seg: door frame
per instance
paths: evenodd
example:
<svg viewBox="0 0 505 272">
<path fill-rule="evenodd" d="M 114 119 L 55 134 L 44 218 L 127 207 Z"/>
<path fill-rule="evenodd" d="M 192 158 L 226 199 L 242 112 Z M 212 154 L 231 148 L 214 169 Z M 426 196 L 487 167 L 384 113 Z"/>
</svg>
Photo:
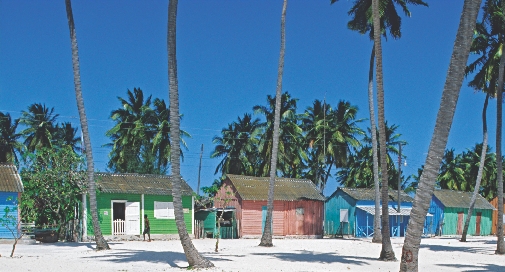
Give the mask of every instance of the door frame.
<svg viewBox="0 0 505 272">
<path fill-rule="evenodd" d="M 127 200 L 111 200 L 110 208 L 111 210 L 111 235 L 114 235 L 114 217 L 113 210 L 114 212 L 113 205 L 115 203 L 124 203 L 126 205 Z M 126 217 L 126 214 L 125 215 Z"/>
</svg>

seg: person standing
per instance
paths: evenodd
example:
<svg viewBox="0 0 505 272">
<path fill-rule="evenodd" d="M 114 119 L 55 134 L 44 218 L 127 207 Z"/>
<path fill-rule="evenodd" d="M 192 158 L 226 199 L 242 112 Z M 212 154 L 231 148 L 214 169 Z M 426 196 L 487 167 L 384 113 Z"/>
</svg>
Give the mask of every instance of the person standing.
<svg viewBox="0 0 505 272">
<path fill-rule="evenodd" d="M 145 236 L 147 233 L 148 237 L 148 242 L 151 242 L 150 233 L 150 222 L 149 222 L 147 214 L 145 214 L 144 217 L 144 227 L 143 238 L 145 242 Z"/>
</svg>

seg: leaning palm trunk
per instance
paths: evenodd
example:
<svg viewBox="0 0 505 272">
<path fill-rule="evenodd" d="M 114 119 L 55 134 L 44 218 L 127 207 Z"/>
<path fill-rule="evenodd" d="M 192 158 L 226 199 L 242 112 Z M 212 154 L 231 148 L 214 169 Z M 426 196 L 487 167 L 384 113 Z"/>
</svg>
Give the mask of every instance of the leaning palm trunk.
<svg viewBox="0 0 505 272">
<path fill-rule="evenodd" d="M 503 212 L 504 214 L 503 205 L 503 176 L 501 144 L 502 139 L 502 95 L 504 84 L 504 77 L 505 55 L 503 51 L 500 59 L 499 70 L 498 82 L 497 91 L 497 117 L 496 140 L 496 151 L 497 173 L 497 188 L 498 192 L 497 195 L 498 199 L 497 242 L 497 250 L 494 252 L 497 254 L 505 254 L 505 246 L 503 230 Z M 505 10 L 505 1 L 503 1 L 503 10 Z M 502 43 L 505 35 L 501 34 L 502 41 Z"/>
<path fill-rule="evenodd" d="M 273 139 L 270 172 L 269 187 L 267 205 L 267 211 L 264 230 L 261 239 L 259 246 L 264 246 L 269 247 L 273 246 L 272 239 L 273 232 L 272 227 L 272 219 L 274 196 L 274 189 L 276 173 L 279 139 L 280 117 L 281 106 L 282 84 L 282 80 L 284 64 L 285 44 L 285 21 L 287 4 L 287 0 L 284 0 L 281 18 L 281 37 L 277 84 L 276 93 Z"/>
<path fill-rule="evenodd" d="M 374 243 L 382 243 L 381 227 L 380 216 L 378 216 L 380 213 L 380 187 L 378 171 L 377 139 L 376 134 L 375 114 L 374 110 L 373 87 L 373 73 L 375 54 L 375 46 L 373 46 L 371 54 L 370 63 L 369 75 L 368 96 L 370 117 L 371 133 L 372 142 L 373 162 L 373 172 L 375 195 L 375 205 L 374 228 L 374 233 L 372 241 Z"/>
<path fill-rule="evenodd" d="M 95 183 L 94 178 L 94 167 L 88 127 L 84 104 L 82 94 L 81 84 L 77 41 L 73 16 L 70 0 L 65 0 L 67 17 L 69 26 L 72 52 L 72 58 L 74 78 L 75 91 L 77 104 L 86 152 L 88 184 L 88 192 L 90 200 L 90 208 L 92 217 L 92 221 L 97 250 L 105 250 L 110 249 L 108 244 L 102 234 L 98 219 L 98 218 Z"/>
<path fill-rule="evenodd" d="M 466 0 L 464 4 L 462 13 L 455 41 L 440 105 L 436 120 L 436 124 L 430 144 L 426 160 L 414 201 L 402 251 L 400 267 L 400 271 L 418 271 L 418 255 L 423 227 L 432 196 L 440 165 L 447 142 L 449 133 L 452 123 L 457 102 L 464 77 L 465 69 L 469 54 L 473 31 L 475 27 L 481 0 Z"/>
<path fill-rule="evenodd" d="M 376 59 L 376 73 L 377 89 L 378 111 L 379 133 L 379 142 L 381 166 L 382 188 L 381 199 L 382 197 L 382 227 L 381 231 L 382 237 L 382 248 L 379 259 L 386 261 L 394 261 L 396 259 L 391 242 L 389 228 L 389 224 L 388 201 L 389 203 L 388 186 L 387 157 L 386 140 L 385 115 L 384 102 L 383 76 L 382 71 L 382 59 L 381 36 L 380 25 L 379 0 L 372 0 L 373 10 L 374 43 Z"/>
<path fill-rule="evenodd" d="M 485 161 L 486 156 L 488 139 L 487 128 L 487 121 L 486 114 L 488 103 L 489 98 L 489 94 L 487 94 L 485 100 L 482 114 L 483 126 L 483 143 L 482 147 L 479 167 L 474 190 L 471 200 L 466 220 L 464 226 L 462 236 L 460 242 L 466 242 L 466 238 L 468 230 L 471 217 L 473 212 L 476 199 L 479 192 L 481 182 L 482 178 Z"/>
<path fill-rule="evenodd" d="M 174 207 L 174 214 L 180 240 L 184 250 L 189 266 L 195 268 L 203 268 L 214 267 L 213 263 L 203 257 L 194 246 L 188 233 L 184 222 L 184 218 L 181 194 L 181 187 L 182 179 L 180 173 L 180 120 L 179 109 L 178 86 L 177 70 L 176 51 L 176 32 L 177 0 L 170 0 L 168 10 L 168 36 L 167 40 L 168 54 L 169 78 L 170 123 L 171 127 L 170 132 L 171 140 L 171 148 L 172 192 Z"/>
</svg>

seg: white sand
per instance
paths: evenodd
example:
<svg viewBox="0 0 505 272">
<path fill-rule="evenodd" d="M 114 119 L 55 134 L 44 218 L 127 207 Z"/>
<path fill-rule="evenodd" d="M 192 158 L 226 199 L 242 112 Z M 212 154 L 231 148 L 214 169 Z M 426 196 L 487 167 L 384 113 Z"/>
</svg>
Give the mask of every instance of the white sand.
<svg viewBox="0 0 505 272">
<path fill-rule="evenodd" d="M 383 262 L 377 260 L 381 248 L 381 244 L 372 244 L 370 239 L 349 239 L 274 239 L 274 247 L 270 248 L 258 247 L 259 239 L 221 240 L 219 253 L 214 253 L 215 239 L 194 240 L 194 244 L 201 253 L 212 261 L 216 267 L 205 271 L 399 271 L 399 262 Z M 12 246 L 8 244 L 0 244 L 0 271 L 160 271 L 182 271 L 188 265 L 179 240 L 166 241 L 141 242 L 137 241 L 109 243 L 112 249 L 108 251 L 94 251 L 94 243 L 70 243 L 60 242 L 51 244 L 17 245 L 14 258 L 9 257 Z M 505 256 L 495 255 L 496 237 L 471 237 L 467 243 L 459 242 L 456 237 L 450 238 L 427 238 L 422 240 L 419 265 L 419 271 L 505 271 Z M 400 255 L 403 238 L 392 238 L 393 246 L 397 259 Z"/>
</svg>

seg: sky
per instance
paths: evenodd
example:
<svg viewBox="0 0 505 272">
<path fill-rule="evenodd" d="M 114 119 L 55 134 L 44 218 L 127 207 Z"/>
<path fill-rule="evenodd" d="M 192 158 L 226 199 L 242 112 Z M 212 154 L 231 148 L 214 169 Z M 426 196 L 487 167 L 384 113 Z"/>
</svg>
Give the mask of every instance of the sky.
<svg viewBox="0 0 505 272">
<path fill-rule="evenodd" d="M 195 191 L 197 186 L 200 149 L 204 144 L 200 186 L 208 186 L 221 175 L 213 175 L 221 158 L 209 158 L 214 148 L 212 137 L 221 135 L 222 129 L 245 113 L 251 113 L 254 105 L 266 105 L 266 95 L 275 95 L 280 44 L 280 23 L 282 0 L 233 1 L 229 0 L 179 0 L 177 19 L 177 53 L 180 111 L 183 116 L 181 128 L 191 134 L 181 167 L 182 176 Z M 140 88 L 148 95 L 168 101 L 167 0 L 139 1 L 129 0 L 91 1 L 73 0 L 72 4 L 79 49 L 82 88 L 91 137 L 95 169 L 105 172 L 110 148 L 102 146 L 112 141 L 104 133 L 115 125 L 110 118 L 111 111 L 122 106 L 116 97 L 126 97 L 127 91 Z M 463 1 L 427 1 L 430 7 L 410 6 L 411 17 L 402 17 L 402 37 L 397 40 L 390 38 L 382 41 L 385 100 L 385 117 L 389 124 L 396 124 L 403 140 L 409 143 L 401 149 L 408 164 L 402 167 L 405 176 L 413 174 L 424 164 L 432 134 L 462 9 Z M 298 100 L 298 112 L 303 112 L 317 98 L 335 106 L 341 99 L 359 107 L 358 118 L 368 118 L 361 125 L 364 130 L 369 126 L 367 89 L 369 62 L 372 43 L 367 36 L 347 29 L 348 11 L 354 1 L 341 0 L 331 6 L 329 0 L 289 0 L 287 8 L 285 62 L 282 88 Z M 75 128 L 80 126 L 75 98 L 69 33 L 64 1 L 0 0 L 0 111 L 18 119 L 32 103 L 42 103 L 59 113 L 58 122 L 71 122 Z M 483 141 L 481 113 L 485 96 L 468 87 L 466 79 L 463 84 L 447 146 L 461 152 Z M 489 143 L 495 151 L 496 100 L 491 100 L 488 110 Z M 336 179 L 330 179 L 323 194 L 330 195 L 337 187 Z"/>
</svg>

